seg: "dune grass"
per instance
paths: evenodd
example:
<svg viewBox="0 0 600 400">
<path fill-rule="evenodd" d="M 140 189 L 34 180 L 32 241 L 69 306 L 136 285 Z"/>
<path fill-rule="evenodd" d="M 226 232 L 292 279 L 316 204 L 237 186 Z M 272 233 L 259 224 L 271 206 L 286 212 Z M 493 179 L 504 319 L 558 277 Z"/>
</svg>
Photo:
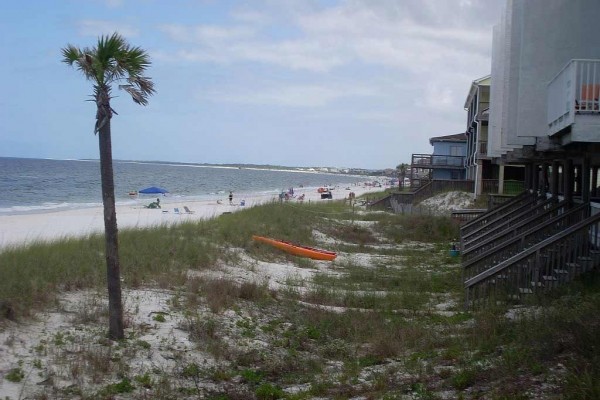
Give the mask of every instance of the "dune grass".
<svg viewBox="0 0 600 400">
<path fill-rule="evenodd" d="M 87 393 L 88 398 L 103 398 L 121 393 L 151 391 L 153 398 L 174 398 L 203 395 L 207 398 L 285 398 L 289 399 L 366 397 L 395 399 L 408 395 L 414 398 L 433 399 L 448 391 L 456 398 L 539 398 L 541 385 L 565 398 L 591 399 L 600 397 L 599 289 L 600 279 L 594 273 L 543 300 L 538 308 L 525 308 L 513 318 L 502 308 L 469 313 L 461 309 L 462 291 L 460 261 L 447 255 L 450 243 L 458 236 L 457 227 L 449 218 L 359 212 L 341 201 L 312 204 L 273 203 L 204 221 L 120 232 L 120 250 L 124 287 L 154 286 L 172 290 L 171 308 L 185 316 L 179 327 L 204 352 L 223 362 L 220 366 L 208 368 L 195 363 L 183 364 L 174 372 L 148 371 L 134 376 L 124 360 L 116 357 L 112 349 L 87 347 L 80 374 L 89 373 L 100 383 L 111 369 L 119 371 L 119 380 Z M 104 244 L 102 235 L 6 249 L 0 255 L 0 317 L 21 320 L 39 310 L 55 306 L 60 292 L 83 289 L 105 290 Z M 334 240 L 327 247 L 347 254 L 346 261 L 337 261 L 324 271 L 316 272 L 304 292 L 291 285 L 276 293 L 264 283 L 236 282 L 227 278 L 201 278 L 189 273 L 218 269 L 222 264 L 237 265 L 240 251 L 257 260 L 289 262 L 301 268 L 315 269 L 313 261 L 298 259 L 251 240 L 253 233 L 322 247 L 314 235 L 315 230 Z M 92 325 L 102 308 L 101 304 L 83 305 L 76 320 Z M 148 343 L 132 335 L 129 352 L 151 351 Z M 309 383 L 305 388 L 294 393 L 281 391 L 283 386 Z M 231 343 L 267 343 L 260 351 L 249 346 L 236 348 Z M 200 383 L 208 382 L 222 389 L 206 394 Z M 165 317 L 162 313 L 153 320 L 159 325 Z M 67 340 L 61 334 L 52 346 Z M 342 307 L 343 313 L 329 307 Z M 76 389 L 85 393 L 84 385 Z"/>
</svg>

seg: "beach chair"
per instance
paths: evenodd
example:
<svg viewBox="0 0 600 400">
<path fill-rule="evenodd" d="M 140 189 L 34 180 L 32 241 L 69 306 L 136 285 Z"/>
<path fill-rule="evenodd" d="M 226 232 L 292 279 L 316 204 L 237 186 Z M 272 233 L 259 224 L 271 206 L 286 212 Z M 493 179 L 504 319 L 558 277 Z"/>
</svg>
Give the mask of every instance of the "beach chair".
<svg viewBox="0 0 600 400">
<path fill-rule="evenodd" d="M 174 213 L 177 214 L 181 214 L 179 208 L 174 208 Z"/>
<path fill-rule="evenodd" d="M 194 214 L 194 211 L 190 210 L 187 206 L 185 206 L 183 207 L 186 213 L 189 214 Z"/>
</svg>

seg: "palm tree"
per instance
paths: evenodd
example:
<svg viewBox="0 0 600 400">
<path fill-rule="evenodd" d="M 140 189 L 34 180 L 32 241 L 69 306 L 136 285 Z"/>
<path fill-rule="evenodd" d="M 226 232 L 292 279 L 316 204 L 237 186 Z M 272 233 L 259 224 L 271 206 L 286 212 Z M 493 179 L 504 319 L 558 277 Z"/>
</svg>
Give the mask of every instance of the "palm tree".
<svg viewBox="0 0 600 400">
<path fill-rule="evenodd" d="M 406 176 L 408 165 L 404 163 L 400 163 L 396 168 L 398 173 L 399 179 L 399 189 L 402 191 L 404 188 L 404 180 Z"/>
<path fill-rule="evenodd" d="M 115 112 L 110 105 L 112 83 L 124 82 L 118 86 L 128 92 L 137 104 L 148 105 L 148 97 L 155 93 L 153 81 L 142 75 L 150 64 L 148 54 L 139 47 L 131 47 L 124 38 L 115 32 L 110 36 L 100 36 L 96 47 L 80 49 L 70 44 L 62 50 L 63 62 L 80 70 L 88 81 L 92 81 L 94 90 L 93 99 L 97 107 L 94 134 L 98 134 L 100 159 L 102 195 L 104 211 L 105 239 L 109 306 L 109 338 L 116 340 L 124 338 L 122 302 L 121 298 L 120 267 L 118 248 L 118 235 L 115 204 L 110 120 Z"/>
</svg>

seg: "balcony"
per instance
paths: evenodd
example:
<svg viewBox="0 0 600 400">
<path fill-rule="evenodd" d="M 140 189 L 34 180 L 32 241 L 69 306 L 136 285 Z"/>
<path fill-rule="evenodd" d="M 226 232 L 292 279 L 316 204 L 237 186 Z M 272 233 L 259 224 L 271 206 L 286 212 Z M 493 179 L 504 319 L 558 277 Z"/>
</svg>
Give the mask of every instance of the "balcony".
<svg viewBox="0 0 600 400">
<path fill-rule="evenodd" d="M 478 155 L 481 156 L 487 156 L 487 148 L 488 142 L 486 141 L 479 141 L 479 146 Z"/>
<path fill-rule="evenodd" d="M 464 168 L 465 157 L 461 156 L 440 155 L 430 154 L 413 154 L 412 159 L 411 168 L 436 169 L 434 168 L 456 169 L 460 169 Z"/>
<path fill-rule="evenodd" d="M 490 102 L 480 102 L 479 105 L 478 110 L 479 110 L 475 118 L 476 122 L 485 122 L 489 121 L 489 112 Z"/>
<path fill-rule="evenodd" d="M 600 87 L 600 60 L 571 60 L 548 85 L 547 110 L 548 136 L 552 136 L 561 132 L 561 141 L 563 145 L 573 141 L 592 142 L 600 142 L 600 111 L 599 107 Z"/>
</svg>

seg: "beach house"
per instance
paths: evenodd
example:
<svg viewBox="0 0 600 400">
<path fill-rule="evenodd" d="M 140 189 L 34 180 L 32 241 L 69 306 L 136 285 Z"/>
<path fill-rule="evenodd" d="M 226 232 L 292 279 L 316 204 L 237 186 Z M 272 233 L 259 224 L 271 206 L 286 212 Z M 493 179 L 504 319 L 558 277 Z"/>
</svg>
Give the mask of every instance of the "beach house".
<svg viewBox="0 0 600 400">
<path fill-rule="evenodd" d="M 497 166 L 491 163 L 491 160 L 487 153 L 487 145 L 489 113 L 490 101 L 489 103 L 491 75 L 487 75 L 472 82 L 471 86 L 466 99 L 464 107 L 467 112 L 467 125 L 465 133 L 466 137 L 466 157 L 465 162 L 466 178 L 474 181 L 474 192 L 478 195 L 484 192 L 487 193 L 497 191 Z"/>
<path fill-rule="evenodd" d="M 433 147 L 433 154 L 412 154 L 411 163 L 411 187 L 414 188 L 420 187 L 433 180 L 465 180 L 466 137 L 464 133 L 449 135 L 430 138 L 430 143 Z"/>
<path fill-rule="evenodd" d="M 508 0 L 499 22 L 493 29 L 493 34 L 486 155 L 492 163 L 497 165 L 499 192 L 504 185 L 506 168 L 518 167 L 523 169 L 525 192 L 460 228 L 467 306 L 473 306 L 494 303 L 502 299 L 511 301 L 520 300 L 535 293 L 550 290 L 600 265 L 600 223 L 598 182 L 598 171 L 600 167 L 600 111 L 598 106 L 600 87 L 600 0 Z M 483 136 L 471 138 L 474 146 Z M 476 124 L 478 114 L 473 109 Z"/>
<path fill-rule="evenodd" d="M 488 152 L 488 134 L 490 115 L 490 100 L 491 74 L 473 81 L 470 86 L 464 106 L 467 116 L 467 123 L 465 133 L 467 140 L 466 156 L 465 161 L 466 179 L 474 182 L 473 191 L 475 197 L 485 194 L 514 194 L 523 190 L 524 172 L 524 166 L 516 164 L 504 165 L 501 159 L 492 157 Z"/>
</svg>

